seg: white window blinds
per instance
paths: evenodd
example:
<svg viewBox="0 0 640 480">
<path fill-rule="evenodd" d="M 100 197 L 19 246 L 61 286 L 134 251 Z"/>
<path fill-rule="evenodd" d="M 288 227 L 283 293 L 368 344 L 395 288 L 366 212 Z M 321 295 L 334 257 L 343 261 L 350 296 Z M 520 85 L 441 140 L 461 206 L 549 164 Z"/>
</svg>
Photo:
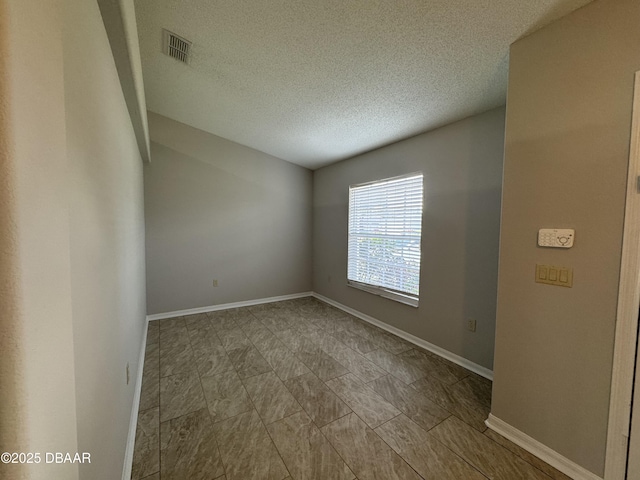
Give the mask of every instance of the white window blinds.
<svg viewBox="0 0 640 480">
<path fill-rule="evenodd" d="M 348 281 L 354 282 L 405 295 L 417 299 L 419 292 L 419 283 L 421 248 L 421 234 L 423 199 L 423 176 L 421 173 L 360 185 L 351 186 L 349 190 L 348 263 Z"/>
</svg>

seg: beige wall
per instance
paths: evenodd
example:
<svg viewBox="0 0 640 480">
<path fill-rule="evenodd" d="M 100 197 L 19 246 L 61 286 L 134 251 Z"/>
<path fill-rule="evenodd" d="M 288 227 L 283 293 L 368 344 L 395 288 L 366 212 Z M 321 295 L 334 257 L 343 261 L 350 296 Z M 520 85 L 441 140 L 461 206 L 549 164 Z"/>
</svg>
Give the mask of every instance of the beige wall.
<svg viewBox="0 0 640 480">
<path fill-rule="evenodd" d="M 493 355 L 499 222 L 504 132 L 504 109 L 500 108 L 318 170 L 314 172 L 314 291 L 412 334 L 491 370 Z M 417 171 L 423 172 L 425 185 L 420 296 L 420 305 L 417 309 L 346 286 L 347 257 L 348 185 L 396 176 Z M 466 331 L 467 318 L 477 319 L 477 332 Z"/>
<path fill-rule="evenodd" d="M 493 415 L 598 475 L 603 473 L 619 273 L 626 175 L 628 160 L 634 72 L 640 68 L 640 3 L 636 0 L 598 0 L 513 45 L 511 55 L 507 113 L 505 162 L 498 297 Z M 533 282 L 536 263 L 573 267 L 575 284 L 571 289 L 537 284 Z M 575 246 L 571 250 L 547 249 L 536 247 L 537 230 L 546 227 L 576 228 Z"/>
<path fill-rule="evenodd" d="M 62 41 L 61 36 L 62 19 L 59 3 L 12 0 L 2 2 L 6 19 L 2 57 L 7 66 L 0 119 L 0 136 L 7 147 L 2 158 L 3 173 L 9 173 L 11 198 L 1 206 L 14 212 L 0 228 L 0 235 L 15 266 L 2 288 L 15 301 L 14 316 L 2 311 L 2 342 L 13 346 L 2 353 L 3 406 L 6 385 L 17 394 L 12 398 L 0 421 L 2 438 L 20 443 L 2 443 L 1 451 L 76 451 L 77 447 L 69 242 L 69 230 L 66 164 Z M 42 464 L 18 471 L 11 465 L 0 465 L 2 478 L 77 479 L 77 466 L 66 465 L 55 471 Z M 15 371 L 4 372 L 5 364 L 18 367 Z M 13 436 L 9 429 L 19 430 Z"/>
<path fill-rule="evenodd" d="M 145 166 L 145 199 L 147 263 L 147 306 L 149 314 L 311 291 L 311 228 L 312 172 L 306 169 L 150 112 L 149 121 L 152 144 L 152 163 Z M 212 280 L 217 279 L 220 285 L 213 289 Z"/>
<path fill-rule="evenodd" d="M 23 404 L 25 396 L 23 390 L 17 383 L 24 356 L 20 323 L 12 320 L 21 318 L 20 305 L 19 270 L 15 253 L 18 247 L 17 230 L 8 226 L 16 224 L 15 174 L 14 142 L 13 129 L 10 125 L 13 115 L 10 97 L 15 88 L 10 82 L 9 67 L 11 63 L 8 52 L 15 33 L 9 23 L 9 8 L 7 2 L 0 2 L 0 266 L 0 331 L 0 352 L 3 352 L 0 364 L 0 439 L 0 447 L 4 452 L 9 445 L 19 449 L 29 446 L 25 435 L 26 413 Z M 8 477 L 7 466 L 0 466 L 0 474 Z M 21 467 L 16 467 L 12 473 L 19 479 Z"/>
<path fill-rule="evenodd" d="M 0 93 L 1 176 L 6 185 L 1 196 L 0 239 L 2 262 L 1 394 L 0 451 L 63 452 L 87 451 L 93 456 L 91 466 L 35 464 L 19 470 L 12 466 L 0 466 L 0 478 L 59 479 L 111 479 L 121 477 L 134 386 L 125 384 L 125 363 L 130 360 L 132 379 L 136 376 L 138 356 L 144 324 L 144 283 L 141 161 L 97 4 L 80 0 L 43 2 L 31 0 L 4 0 L 0 2 L 2 29 L 3 84 Z"/>
</svg>

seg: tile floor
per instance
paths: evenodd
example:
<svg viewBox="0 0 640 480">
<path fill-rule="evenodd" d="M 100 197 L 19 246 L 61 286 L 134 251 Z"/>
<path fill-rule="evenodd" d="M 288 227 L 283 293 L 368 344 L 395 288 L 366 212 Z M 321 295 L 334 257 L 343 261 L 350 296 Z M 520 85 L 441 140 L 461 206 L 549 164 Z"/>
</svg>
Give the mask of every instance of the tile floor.
<svg viewBox="0 0 640 480">
<path fill-rule="evenodd" d="M 565 479 L 569 478 L 488 429 L 483 424 L 490 410 L 491 383 L 486 379 L 313 298 L 307 298 L 151 322 L 149 326 L 132 474 L 133 480 L 246 480 L 325 479 L 329 480 L 458 479 Z"/>
</svg>

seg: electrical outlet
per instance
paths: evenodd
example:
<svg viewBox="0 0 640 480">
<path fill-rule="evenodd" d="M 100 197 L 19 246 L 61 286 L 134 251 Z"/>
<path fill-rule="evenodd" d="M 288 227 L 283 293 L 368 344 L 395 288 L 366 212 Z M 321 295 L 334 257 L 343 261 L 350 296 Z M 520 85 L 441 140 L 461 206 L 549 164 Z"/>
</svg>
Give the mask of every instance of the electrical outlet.
<svg viewBox="0 0 640 480">
<path fill-rule="evenodd" d="M 129 363 L 127 363 L 126 368 L 126 384 L 129 385 L 130 381 L 130 367 Z"/>
<path fill-rule="evenodd" d="M 214 279 L 212 283 L 213 283 L 213 287 L 218 287 L 218 280 L 216 279 Z"/>
<path fill-rule="evenodd" d="M 476 320 L 474 319 L 468 319 L 467 322 L 467 329 L 472 332 L 475 332 L 476 330 Z"/>
</svg>

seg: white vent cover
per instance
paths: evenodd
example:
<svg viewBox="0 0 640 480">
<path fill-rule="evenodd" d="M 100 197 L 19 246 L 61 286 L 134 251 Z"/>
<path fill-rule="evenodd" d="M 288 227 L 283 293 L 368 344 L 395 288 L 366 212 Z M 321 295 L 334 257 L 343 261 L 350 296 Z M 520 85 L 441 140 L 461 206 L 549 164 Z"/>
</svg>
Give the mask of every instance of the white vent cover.
<svg viewBox="0 0 640 480">
<path fill-rule="evenodd" d="M 192 43 L 170 31 L 163 29 L 163 53 L 184 63 L 189 64 L 189 55 Z"/>
</svg>

